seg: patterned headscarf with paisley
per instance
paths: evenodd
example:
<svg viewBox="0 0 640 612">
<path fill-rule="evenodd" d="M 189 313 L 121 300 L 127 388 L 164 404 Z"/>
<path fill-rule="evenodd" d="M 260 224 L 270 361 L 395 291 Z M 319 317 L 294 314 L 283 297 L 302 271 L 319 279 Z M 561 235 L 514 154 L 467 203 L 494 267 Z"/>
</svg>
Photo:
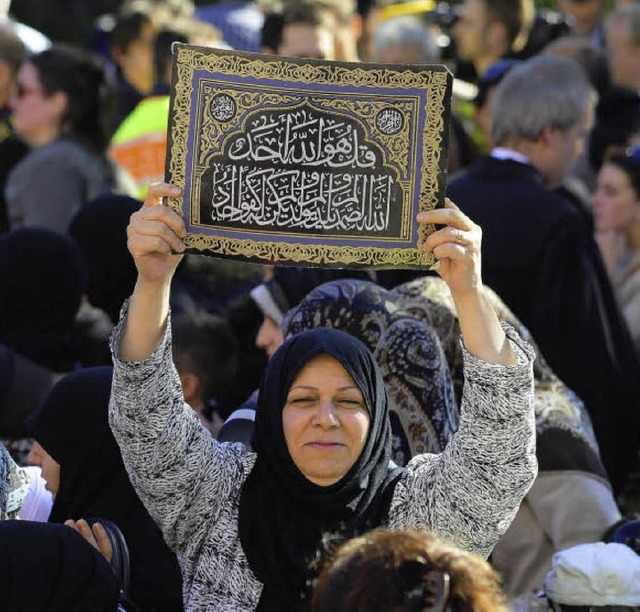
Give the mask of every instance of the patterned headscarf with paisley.
<svg viewBox="0 0 640 612">
<path fill-rule="evenodd" d="M 428 325 L 410 316 L 397 306 L 395 295 L 371 282 L 346 279 L 326 283 L 311 291 L 286 317 L 282 327 L 286 335 L 293 335 L 319 326 L 337 328 L 358 338 L 369 348 L 382 371 L 389 401 L 391 423 L 394 436 L 394 462 L 404 466 L 414 455 L 422 453 L 438 453 L 443 450 L 458 425 L 458 411 L 446 358 L 436 334 Z"/>
</svg>

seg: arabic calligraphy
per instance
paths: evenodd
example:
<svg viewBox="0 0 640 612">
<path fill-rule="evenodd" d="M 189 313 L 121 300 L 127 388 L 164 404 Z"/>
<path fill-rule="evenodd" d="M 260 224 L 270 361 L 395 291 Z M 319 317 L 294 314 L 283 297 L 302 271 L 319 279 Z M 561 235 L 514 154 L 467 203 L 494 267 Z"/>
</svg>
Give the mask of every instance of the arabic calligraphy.
<svg viewBox="0 0 640 612">
<path fill-rule="evenodd" d="M 381 151 L 367 139 L 362 127 L 352 118 L 319 110 L 306 103 L 294 108 L 262 109 L 246 121 L 242 131 L 227 139 L 222 155 L 213 156 L 202 180 L 202 198 L 201 223 L 248 228 L 356 235 L 374 232 L 391 235 L 398 230 L 393 206 L 402 206 L 403 191 L 393 170 L 384 165 Z"/>
</svg>

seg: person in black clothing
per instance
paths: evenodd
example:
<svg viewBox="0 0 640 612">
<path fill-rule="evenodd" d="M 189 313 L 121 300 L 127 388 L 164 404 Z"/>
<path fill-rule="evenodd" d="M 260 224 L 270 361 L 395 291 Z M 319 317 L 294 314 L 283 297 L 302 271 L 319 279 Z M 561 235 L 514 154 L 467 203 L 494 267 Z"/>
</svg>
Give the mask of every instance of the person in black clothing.
<svg viewBox="0 0 640 612">
<path fill-rule="evenodd" d="M 8 106 L 8 102 L 16 87 L 16 76 L 21 66 L 26 59 L 27 52 L 21 40 L 9 24 L 0 24 L 0 235 L 8 230 L 7 208 L 4 193 L 4 188 L 7 177 L 14 166 L 25 156 L 28 151 L 27 145 L 15 135 L 10 120 L 11 111 Z"/>
<path fill-rule="evenodd" d="M 166 545 L 158 528 L 146 510 L 132 486 L 108 422 L 108 408 L 112 379 L 112 367 L 95 367 L 76 371 L 62 378 L 53 388 L 39 409 L 29 420 L 29 425 L 36 442 L 29 456 L 29 462 L 40 467 L 54 501 L 48 523 L 65 523 L 70 520 L 94 518 L 114 522 L 124 535 L 131 557 L 131 587 L 128 594 L 143 609 L 158 612 L 179 612 L 183 610 L 180 573 L 176 557 Z"/>
<path fill-rule="evenodd" d="M 627 328 L 617 305 L 590 225 L 575 203 L 555 189 L 562 183 L 580 152 L 592 121 L 595 95 L 585 76 L 571 60 L 557 57 L 538 57 L 512 69 L 497 88 L 492 110 L 494 148 L 490 155 L 480 159 L 449 186 L 449 196 L 483 228 L 483 273 L 486 284 L 496 291 L 533 334 L 541 350 L 556 374 L 583 399 L 591 416 L 605 466 L 615 490 L 619 491 L 637 462 L 637 440 L 640 394 L 640 369 Z"/>
<path fill-rule="evenodd" d="M 108 562 L 78 534 L 67 526 L 12 520 L 0 522 L 0 598 L 3 611 L 27 610 L 34 612 L 68 612 L 72 610 L 90 610 L 94 612 L 118 612 L 119 588 L 118 581 Z"/>
</svg>

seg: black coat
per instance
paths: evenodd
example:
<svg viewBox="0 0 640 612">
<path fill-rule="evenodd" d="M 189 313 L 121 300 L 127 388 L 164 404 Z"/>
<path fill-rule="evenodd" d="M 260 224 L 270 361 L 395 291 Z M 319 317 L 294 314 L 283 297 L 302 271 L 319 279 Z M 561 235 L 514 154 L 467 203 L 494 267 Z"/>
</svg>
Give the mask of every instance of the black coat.
<svg viewBox="0 0 640 612">
<path fill-rule="evenodd" d="M 638 436 L 640 416 L 640 368 L 627 327 L 618 308 L 601 256 L 583 212 L 567 198 L 544 187 L 542 177 L 534 167 L 514 161 L 483 157 L 449 185 L 448 195 L 483 231 L 482 261 L 484 282 L 495 290 L 532 333 L 543 354 L 556 374 L 582 398 L 591 416 L 604 463 L 615 489 L 620 489 L 625 477 L 637 462 Z"/>
</svg>

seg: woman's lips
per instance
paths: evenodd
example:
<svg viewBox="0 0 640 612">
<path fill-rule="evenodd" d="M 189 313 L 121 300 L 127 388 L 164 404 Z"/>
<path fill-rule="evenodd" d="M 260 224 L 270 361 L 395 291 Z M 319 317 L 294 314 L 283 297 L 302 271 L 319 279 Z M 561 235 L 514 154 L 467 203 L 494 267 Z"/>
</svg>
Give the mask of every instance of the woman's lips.
<svg viewBox="0 0 640 612">
<path fill-rule="evenodd" d="M 339 448 L 344 446 L 344 444 L 336 442 L 322 441 L 313 441 L 306 444 L 306 446 L 309 446 L 313 448 L 324 449 L 328 449 Z"/>
</svg>

